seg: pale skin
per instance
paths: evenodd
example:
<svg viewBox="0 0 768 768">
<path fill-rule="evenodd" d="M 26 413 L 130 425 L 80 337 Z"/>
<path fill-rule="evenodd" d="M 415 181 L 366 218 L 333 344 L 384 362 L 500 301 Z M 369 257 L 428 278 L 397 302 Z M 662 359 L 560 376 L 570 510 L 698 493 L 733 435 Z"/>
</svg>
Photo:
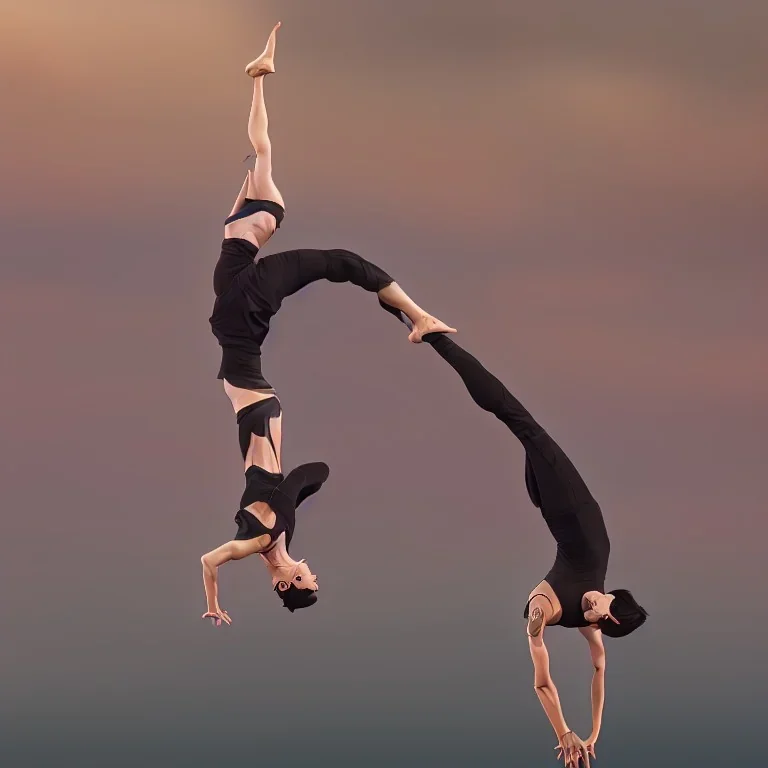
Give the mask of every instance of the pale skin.
<svg viewBox="0 0 768 768">
<path fill-rule="evenodd" d="M 201 559 L 207 608 L 203 618 L 210 618 L 214 627 L 232 623 L 229 614 L 219 604 L 218 568 L 228 562 L 259 554 L 271 575 L 273 587 L 286 591 L 292 583 L 299 589 L 317 590 L 317 579 L 304 561 L 296 561 L 287 554 L 284 533 L 273 543 L 268 535 L 249 540 L 231 540 L 204 555 Z M 272 177 L 272 147 L 268 132 L 268 119 L 264 95 L 265 76 L 275 72 L 276 35 L 281 23 L 273 28 L 263 53 L 246 67 L 246 74 L 253 78 L 253 94 L 248 123 L 248 135 L 256 157 L 254 169 L 248 172 L 230 214 L 235 214 L 241 208 L 245 198 L 274 201 L 285 208 L 284 200 Z M 424 334 L 432 332 L 456 333 L 456 329 L 446 325 L 416 304 L 396 282 L 377 292 L 380 300 L 404 313 L 414 325 L 408 336 L 410 342 L 421 343 Z M 253 435 L 245 460 L 244 469 L 256 465 L 270 472 L 281 473 L 282 414 L 269 422 L 275 445 L 274 451 L 267 439 Z M 263 247 L 274 234 L 277 222 L 273 215 L 264 210 L 225 225 L 224 238 L 243 238 L 259 248 Z M 223 386 L 235 412 L 263 399 L 276 396 L 273 390 L 253 390 L 236 387 L 224 379 Z M 275 526 L 275 512 L 263 501 L 245 507 L 269 529 Z"/>
<path fill-rule="evenodd" d="M 567 725 L 562 709 L 557 689 L 550 673 L 548 652 L 544 640 L 545 627 L 557 623 L 562 615 L 562 606 L 554 591 L 546 581 L 542 581 L 529 595 L 529 617 L 527 631 L 530 652 L 534 668 L 534 687 L 537 695 L 558 739 L 558 758 L 562 757 L 567 767 L 578 768 L 580 759 L 589 768 L 589 756 L 595 757 L 595 746 L 601 726 L 605 692 L 605 651 L 601 632 L 596 622 L 605 617 L 619 623 L 611 614 L 609 606 L 614 597 L 597 591 L 587 591 L 582 598 L 582 607 L 586 621 L 590 622 L 589 626 L 580 627 L 579 631 L 588 643 L 593 670 L 591 688 L 592 732 L 586 741 L 581 740 Z"/>
</svg>

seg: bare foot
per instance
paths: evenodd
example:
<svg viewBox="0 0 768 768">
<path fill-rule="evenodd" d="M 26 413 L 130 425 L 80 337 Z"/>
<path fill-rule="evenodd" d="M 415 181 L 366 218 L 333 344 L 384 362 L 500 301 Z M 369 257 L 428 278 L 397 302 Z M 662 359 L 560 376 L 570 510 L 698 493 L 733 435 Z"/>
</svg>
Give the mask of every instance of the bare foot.
<svg viewBox="0 0 768 768">
<path fill-rule="evenodd" d="M 425 314 L 420 317 L 413 325 L 413 329 L 408 337 L 409 341 L 416 343 L 422 343 L 422 337 L 426 334 L 435 332 L 446 333 L 457 333 L 456 329 L 449 326 L 431 315 Z"/>
<path fill-rule="evenodd" d="M 270 35 L 264 52 L 256 59 L 247 65 L 245 73 L 254 78 L 275 72 L 274 59 L 277 31 L 281 26 L 281 22 L 277 22 Z"/>
</svg>

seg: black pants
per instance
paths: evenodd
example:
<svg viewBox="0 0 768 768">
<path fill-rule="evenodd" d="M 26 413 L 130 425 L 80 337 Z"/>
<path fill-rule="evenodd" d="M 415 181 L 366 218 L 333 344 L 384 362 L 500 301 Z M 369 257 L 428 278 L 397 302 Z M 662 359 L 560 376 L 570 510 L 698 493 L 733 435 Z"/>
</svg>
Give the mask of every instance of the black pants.
<svg viewBox="0 0 768 768">
<path fill-rule="evenodd" d="M 504 423 L 523 445 L 526 453 L 525 482 L 531 500 L 544 514 L 561 512 L 594 501 L 584 481 L 564 452 L 524 407 L 493 374 L 486 370 L 478 360 L 444 334 L 429 334 L 424 338 L 459 374 L 473 400 L 480 408 L 491 413 Z"/>
<path fill-rule="evenodd" d="M 217 297 L 210 320 L 213 332 L 222 347 L 222 362 L 218 376 L 236 386 L 248 389 L 268 389 L 272 387 L 261 372 L 261 347 L 268 333 L 271 318 L 278 312 L 284 299 L 313 282 L 321 280 L 337 283 L 349 282 L 369 292 L 377 292 L 393 282 L 392 278 L 380 268 L 356 254 L 343 249 L 302 249 L 280 252 L 255 260 L 259 249 L 244 239 L 231 238 L 223 240 L 221 255 L 214 271 L 214 289 Z"/>
<path fill-rule="evenodd" d="M 393 278 L 376 265 L 345 249 L 299 249 L 271 254 L 256 260 L 258 249 L 249 242 L 237 237 L 223 240 L 221 254 L 214 271 L 214 291 L 219 297 L 229 289 L 233 280 L 238 277 L 246 290 L 258 290 L 271 306 L 279 308 L 281 301 L 312 282 L 323 279 L 333 282 L 350 282 L 368 291 L 377 292 L 393 282 Z"/>
</svg>

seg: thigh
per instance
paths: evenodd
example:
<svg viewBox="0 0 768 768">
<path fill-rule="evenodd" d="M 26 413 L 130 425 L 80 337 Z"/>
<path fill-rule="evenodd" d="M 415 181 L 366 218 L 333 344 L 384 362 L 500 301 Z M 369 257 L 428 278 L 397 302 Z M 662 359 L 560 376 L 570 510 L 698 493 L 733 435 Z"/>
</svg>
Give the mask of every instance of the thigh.
<svg viewBox="0 0 768 768">
<path fill-rule="evenodd" d="M 243 205 L 248 191 L 250 176 L 250 172 L 248 172 L 246 176 L 245 180 L 237 197 L 229 216 L 233 215 L 239 211 Z"/>
<path fill-rule="evenodd" d="M 264 151 L 257 157 L 253 171 L 249 169 L 246 181 L 247 197 L 254 199 L 269 200 L 277 203 L 283 207 L 285 206 L 283 198 L 272 177 L 271 151 Z"/>
<path fill-rule="evenodd" d="M 576 468 L 562 449 L 543 429 L 538 435 L 523 441 L 526 452 L 526 485 L 532 481 L 540 503 L 538 504 L 543 510 L 556 511 L 593 501 L 591 494 Z"/>
</svg>

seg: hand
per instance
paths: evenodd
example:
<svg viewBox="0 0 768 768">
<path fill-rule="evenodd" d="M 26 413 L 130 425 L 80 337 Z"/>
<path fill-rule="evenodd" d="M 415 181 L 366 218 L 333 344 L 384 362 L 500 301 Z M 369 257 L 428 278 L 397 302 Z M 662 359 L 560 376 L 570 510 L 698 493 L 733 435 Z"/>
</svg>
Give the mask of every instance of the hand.
<svg viewBox="0 0 768 768">
<path fill-rule="evenodd" d="M 579 759 L 584 760 L 584 768 L 590 768 L 589 753 L 587 745 L 572 731 L 568 731 L 560 737 L 558 746 L 554 748 L 558 751 L 557 760 L 564 758 L 565 768 L 579 768 Z"/>
<path fill-rule="evenodd" d="M 214 611 L 210 611 L 203 614 L 202 619 L 210 618 L 215 627 L 221 626 L 223 620 L 228 626 L 233 622 L 225 610 L 219 608 Z"/>
<path fill-rule="evenodd" d="M 596 759 L 595 750 L 595 744 L 597 740 L 597 736 L 591 735 L 585 744 L 591 757 Z"/>
</svg>

